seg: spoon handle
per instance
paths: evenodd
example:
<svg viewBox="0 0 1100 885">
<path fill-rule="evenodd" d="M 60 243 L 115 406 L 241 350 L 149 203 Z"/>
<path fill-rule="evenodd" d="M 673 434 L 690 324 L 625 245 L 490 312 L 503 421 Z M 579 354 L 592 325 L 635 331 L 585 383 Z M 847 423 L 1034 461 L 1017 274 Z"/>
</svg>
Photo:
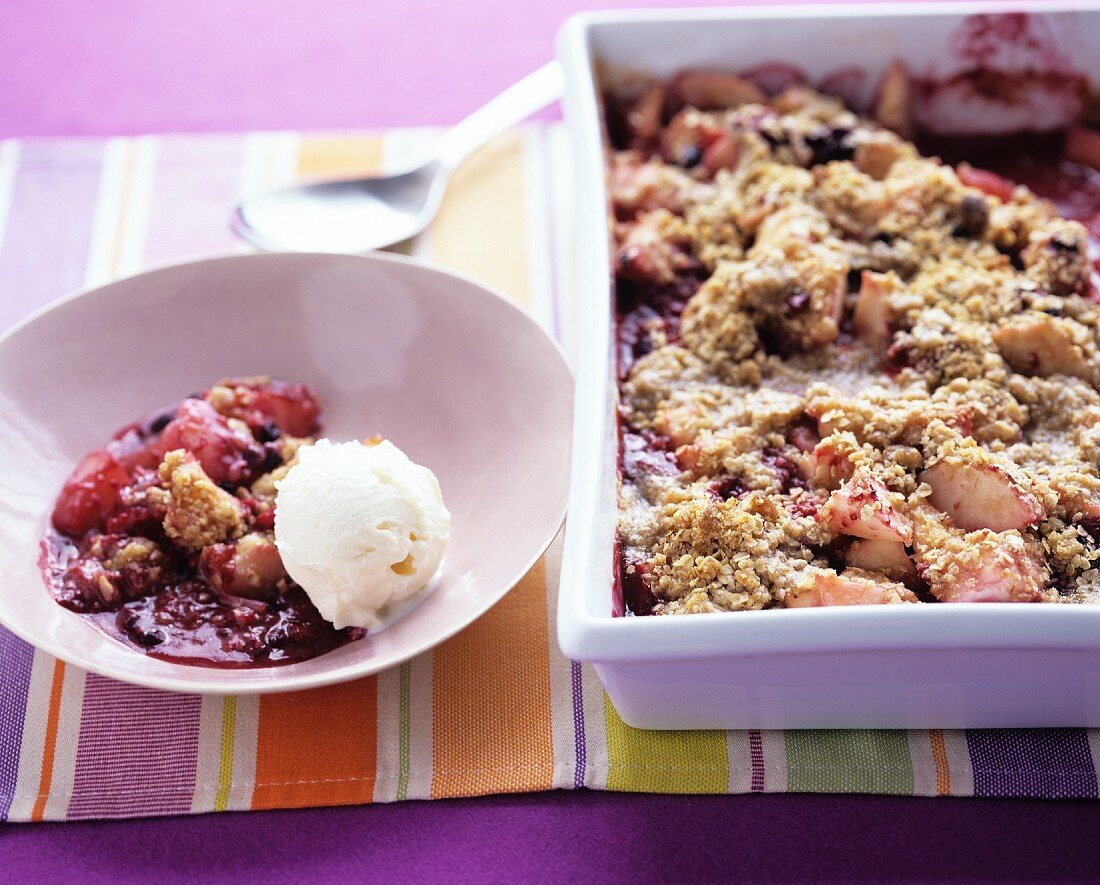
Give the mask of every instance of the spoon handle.
<svg viewBox="0 0 1100 885">
<path fill-rule="evenodd" d="M 435 152 L 446 168 L 453 169 L 471 153 L 494 137 L 560 98 L 564 87 L 562 70 L 558 61 L 551 61 L 523 78 L 441 135 L 436 144 Z"/>
</svg>

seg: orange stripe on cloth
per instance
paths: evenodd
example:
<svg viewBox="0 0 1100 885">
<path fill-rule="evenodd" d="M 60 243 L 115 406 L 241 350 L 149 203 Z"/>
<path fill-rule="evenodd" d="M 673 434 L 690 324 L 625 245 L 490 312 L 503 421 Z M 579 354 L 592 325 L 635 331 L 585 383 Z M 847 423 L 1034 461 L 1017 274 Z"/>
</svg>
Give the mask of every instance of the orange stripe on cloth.
<svg viewBox="0 0 1100 885">
<path fill-rule="evenodd" d="M 552 788 L 553 762 L 547 611 L 544 564 L 540 561 L 505 598 L 480 619 L 433 652 L 432 715 L 433 797 L 539 790 Z M 526 307 L 530 301 L 524 192 L 523 140 L 513 132 L 493 141 L 463 164 L 456 173 L 439 214 L 428 233 L 432 259 L 485 281 Z"/>
<path fill-rule="evenodd" d="M 257 741 L 256 780 L 252 803 L 252 809 L 364 803 L 371 802 L 374 790 L 377 752 L 376 741 L 377 694 L 375 677 L 304 692 L 264 696 L 260 702 Z"/>
<path fill-rule="evenodd" d="M 374 171 L 380 167 L 382 159 L 382 143 L 380 137 L 364 135 L 333 135 L 329 136 L 310 136 L 302 138 L 299 148 L 297 170 L 300 175 L 349 175 Z"/>
<path fill-rule="evenodd" d="M 31 813 L 31 821 L 42 821 L 51 790 L 59 721 L 65 674 L 65 663 L 55 659 L 51 686 L 48 713 L 44 742 L 38 794 Z"/>
<path fill-rule="evenodd" d="M 254 809 L 372 802 L 376 772 L 377 680 L 373 677 L 354 682 L 311 691 L 261 697 L 259 706 L 256 753 L 256 778 L 252 804 Z M 378 137 L 363 135 L 304 136 L 299 143 L 297 170 L 302 175 L 340 175 L 377 170 L 382 162 L 382 143 Z"/>
<path fill-rule="evenodd" d="M 951 789 L 950 768 L 943 731 L 935 728 L 929 732 L 929 736 L 936 774 L 936 781 L 937 795 L 944 796 L 950 794 Z"/>
<path fill-rule="evenodd" d="M 541 560 L 502 601 L 475 623 L 435 650 L 433 672 L 433 767 L 432 798 L 480 794 L 545 790 L 552 788 L 553 752 L 544 566 Z"/>
</svg>

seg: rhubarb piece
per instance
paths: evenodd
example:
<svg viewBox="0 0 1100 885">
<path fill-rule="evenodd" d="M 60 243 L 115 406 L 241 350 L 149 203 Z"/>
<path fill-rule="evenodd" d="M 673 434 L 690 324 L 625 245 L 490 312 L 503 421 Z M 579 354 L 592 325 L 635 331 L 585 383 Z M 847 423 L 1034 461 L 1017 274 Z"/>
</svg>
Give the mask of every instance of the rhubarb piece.
<svg viewBox="0 0 1100 885">
<path fill-rule="evenodd" d="M 798 581 L 785 597 L 785 603 L 788 608 L 829 606 L 910 603 L 918 602 L 916 595 L 902 584 L 857 568 L 848 568 L 841 574 L 821 569 L 813 569 Z"/>
<path fill-rule="evenodd" d="M 53 510 L 52 523 L 58 531 L 75 536 L 81 535 L 101 525 L 118 505 L 120 489 L 129 482 L 129 473 L 105 450 L 96 450 L 83 458 L 65 483 Z"/>
<path fill-rule="evenodd" d="M 838 533 L 871 540 L 900 542 L 907 545 L 912 540 L 912 523 L 900 506 L 900 496 L 891 494 L 888 489 L 865 468 L 859 468 L 851 478 L 832 494 L 821 511 L 820 518 L 826 526 Z"/>
<path fill-rule="evenodd" d="M 210 403 L 204 400 L 188 399 L 181 403 L 176 417 L 165 427 L 159 442 L 161 451 L 166 452 L 181 448 L 193 455 L 209 478 L 215 483 L 239 483 L 264 461 L 263 449 L 243 425 L 232 426 L 229 419 L 218 413 Z"/>
</svg>

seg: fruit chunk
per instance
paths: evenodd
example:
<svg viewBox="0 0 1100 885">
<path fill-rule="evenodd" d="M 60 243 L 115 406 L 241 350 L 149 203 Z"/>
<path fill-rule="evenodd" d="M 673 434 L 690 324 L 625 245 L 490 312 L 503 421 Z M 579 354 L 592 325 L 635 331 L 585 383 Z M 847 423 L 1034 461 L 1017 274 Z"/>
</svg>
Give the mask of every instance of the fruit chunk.
<svg viewBox="0 0 1100 885">
<path fill-rule="evenodd" d="M 637 221 L 624 224 L 621 228 L 621 243 L 614 257 L 614 267 L 619 276 L 640 283 L 655 283 L 666 284 L 675 281 L 677 273 L 691 267 L 690 258 L 676 242 L 671 214 L 664 210 L 657 210 L 639 215 Z"/>
<path fill-rule="evenodd" d="M 242 419 L 255 431 L 263 431 L 270 434 L 272 424 L 279 432 L 296 437 L 311 436 L 319 432 L 321 408 L 314 391 L 309 385 L 269 380 L 265 377 L 228 379 L 221 381 L 207 392 L 205 398 L 222 416 Z"/>
<path fill-rule="evenodd" d="M 814 569 L 800 579 L 788 593 L 785 600 L 786 607 L 811 607 L 845 605 L 912 603 L 918 602 L 917 597 L 904 585 L 863 570 L 850 568 L 840 574 L 822 569 Z"/>
<path fill-rule="evenodd" d="M 161 451 L 166 452 L 176 449 L 184 449 L 195 457 L 211 480 L 216 483 L 240 483 L 253 467 L 263 461 L 263 451 L 244 427 L 238 430 L 230 426 L 226 419 L 204 400 L 188 399 L 181 403 L 176 418 L 165 427 L 159 442 Z"/>
<path fill-rule="evenodd" d="M 690 169 L 701 165 L 711 173 L 736 165 L 740 152 L 739 144 L 733 133 L 715 123 L 713 118 L 689 107 L 674 117 L 661 133 L 660 144 L 662 156 L 671 163 Z"/>
<path fill-rule="evenodd" d="M 820 518 L 828 527 L 841 534 L 873 540 L 900 542 L 907 545 L 912 539 L 912 524 L 907 514 L 902 511 L 887 488 L 865 468 L 859 468 L 853 476 L 831 495 L 821 511 Z"/>
<path fill-rule="evenodd" d="M 626 113 L 626 123 L 632 139 L 644 142 L 652 141 L 660 132 L 661 119 L 666 97 L 664 85 L 659 81 L 653 81 L 647 85 Z"/>
<path fill-rule="evenodd" d="M 897 287 L 897 278 L 893 274 L 887 275 L 864 270 L 861 275 L 861 284 L 853 315 L 854 327 L 858 336 L 869 344 L 884 352 L 889 345 L 892 335 L 891 323 L 893 319 L 892 310 L 889 303 L 889 296 Z"/>
<path fill-rule="evenodd" d="M 720 110 L 750 103 L 763 103 L 768 99 L 759 87 L 750 81 L 741 77 L 704 70 L 685 70 L 676 75 L 669 83 L 669 92 L 674 102 L 694 107 L 700 110 Z"/>
<path fill-rule="evenodd" d="M 853 435 L 849 433 L 831 433 L 826 435 L 814 448 L 810 458 L 810 472 L 812 485 L 828 489 L 836 489 L 853 475 L 854 469 L 850 458 L 859 447 Z"/>
<path fill-rule="evenodd" d="M 966 163 L 960 163 L 956 168 L 957 177 L 966 186 L 975 188 L 990 196 L 996 197 L 1005 203 L 1011 200 L 1015 186 L 1013 182 L 995 173 L 974 167 Z"/>
<path fill-rule="evenodd" d="M 917 503 L 912 510 L 914 521 L 914 556 L 918 572 L 936 598 L 945 602 L 1035 602 L 1049 599 L 1058 593 L 1047 588 L 1049 576 L 1039 542 L 1033 538 L 1026 538 L 1016 531 L 996 532 L 986 528 L 965 533 L 930 505 Z"/>
<path fill-rule="evenodd" d="M 200 569 L 215 590 L 220 593 L 256 599 L 268 599 L 277 594 L 280 581 L 286 580 L 287 575 L 280 556 L 272 538 L 262 533 L 249 533 L 234 543 L 219 543 L 204 548 L 200 556 Z"/>
<path fill-rule="evenodd" d="M 83 458 L 66 481 L 57 500 L 52 516 L 53 525 L 59 531 L 73 536 L 81 535 L 102 524 L 118 504 L 120 489 L 129 483 L 130 478 L 128 473 L 111 454 L 104 450 L 98 450 L 90 453 Z"/>
<path fill-rule="evenodd" d="M 1014 319 L 994 332 L 993 337 L 1003 357 L 1015 371 L 1028 375 L 1047 376 L 1055 374 L 1064 374 L 1087 379 L 1092 375 L 1090 364 L 1080 346 L 1074 342 L 1072 322 L 1040 313 L 1035 313 Z"/>
<path fill-rule="evenodd" d="M 942 460 L 922 472 L 918 479 L 931 487 L 932 493 L 928 499 L 933 506 L 947 514 L 955 525 L 967 531 L 985 528 L 996 532 L 1025 528 L 1042 518 L 1044 511 L 1039 501 L 1010 475 L 1006 469 L 990 461 L 974 461 Z"/>
<path fill-rule="evenodd" d="M 808 454 L 813 453 L 821 440 L 814 425 L 810 424 L 796 424 L 787 432 L 787 441 L 804 453 Z"/>
<path fill-rule="evenodd" d="M 911 79 L 905 67 L 896 60 L 887 71 L 880 84 L 873 111 L 873 115 L 881 124 L 907 139 L 913 134 L 913 103 Z"/>
<path fill-rule="evenodd" d="M 266 417 L 288 435 L 299 437 L 312 436 L 320 431 L 320 418 L 321 408 L 311 387 L 304 384 L 290 384 L 273 382 L 257 391 L 253 406 L 258 413 Z"/>
<path fill-rule="evenodd" d="M 1068 160 L 1088 166 L 1095 170 L 1100 171 L 1100 133 L 1093 129 L 1081 126 L 1073 126 L 1066 132 L 1065 155 Z"/>
<path fill-rule="evenodd" d="M 959 564 L 953 575 L 931 584 L 931 591 L 942 602 L 1037 602 L 1043 597 L 1048 577 L 1041 553 L 1015 534 L 998 534 L 986 531 L 973 533 L 982 537 L 966 536 L 976 552 L 975 560 Z"/>
<path fill-rule="evenodd" d="M 916 568 L 907 553 L 905 546 L 901 541 L 887 540 L 857 539 L 851 543 L 845 553 L 845 561 L 849 567 L 880 573 L 892 580 L 907 583 L 917 577 Z"/>
</svg>

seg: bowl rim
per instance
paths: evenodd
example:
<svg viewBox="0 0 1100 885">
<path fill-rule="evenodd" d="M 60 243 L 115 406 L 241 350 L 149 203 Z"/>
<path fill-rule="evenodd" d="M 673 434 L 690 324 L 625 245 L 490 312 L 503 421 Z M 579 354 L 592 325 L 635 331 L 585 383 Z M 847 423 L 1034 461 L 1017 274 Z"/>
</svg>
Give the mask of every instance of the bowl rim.
<svg viewBox="0 0 1100 885">
<path fill-rule="evenodd" d="M 373 658 L 306 675 L 291 675 L 252 685 L 237 685 L 226 673 L 263 671 L 276 674 L 290 671 L 296 664 L 259 668 L 210 667 L 167 661 L 140 653 L 91 624 L 86 625 L 152 667 L 186 667 L 188 672 L 219 674 L 216 680 L 190 680 L 172 675 L 140 672 L 120 674 L 100 662 L 73 654 L 66 646 L 0 619 L 0 625 L 22 640 L 57 659 L 94 674 L 138 686 L 191 695 L 260 695 L 306 690 L 351 681 L 392 669 L 452 638 L 477 620 L 506 596 L 540 560 L 560 533 L 565 520 L 569 494 L 564 494 L 553 523 L 553 530 L 508 584 L 477 603 L 470 616 L 451 626 L 439 635 L 413 645 L 380 667 Z M 157 263 L 106 282 L 77 288 L 40 307 L 0 334 L 0 372 L 6 343 L 34 322 L 74 301 L 111 288 L 121 283 L 192 265 L 215 263 L 247 263 L 310 259 L 403 265 L 440 274 L 473 286 L 521 316 L 546 338 L 571 384 L 576 382 L 562 345 L 526 306 L 519 305 L 497 288 L 469 274 L 427 260 L 401 254 L 376 252 L 363 254 L 321 252 L 237 252 L 220 250 Z"/>
</svg>

